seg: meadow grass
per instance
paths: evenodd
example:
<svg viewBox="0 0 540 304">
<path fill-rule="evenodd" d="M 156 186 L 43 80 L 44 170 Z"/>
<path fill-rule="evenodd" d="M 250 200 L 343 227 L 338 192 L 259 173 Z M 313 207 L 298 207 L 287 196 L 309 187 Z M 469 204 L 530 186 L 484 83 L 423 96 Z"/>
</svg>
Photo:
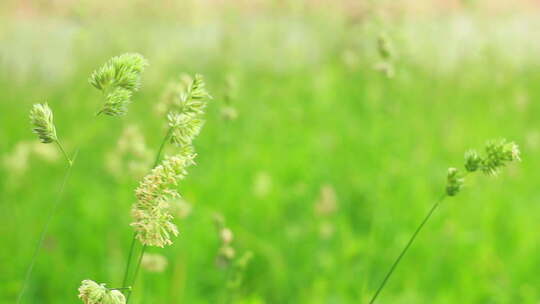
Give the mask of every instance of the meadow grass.
<svg viewBox="0 0 540 304">
<path fill-rule="evenodd" d="M 428 209 L 431 201 L 444 190 L 447 165 L 461 163 L 463 151 L 489 138 L 506 137 L 522 144 L 524 161 L 496 179 L 472 178 L 456 200 L 446 201 L 431 219 L 421 239 L 407 255 L 381 295 L 378 303 L 538 303 L 539 294 L 537 235 L 540 207 L 535 201 L 537 195 L 538 161 L 533 157 L 540 147 L 540 134 L 534 124 L 540 111 L 537 64 L 517 65 L 493 57 L 471 60 L 448 72 L 431 69 L 403 53 L 398 59 L 392 80 L 372 68 L 373 59 L 352 68 L 343 62 L 341 50 L 330 35 L 317 37 L 335 47 L 322 55 L 315 64 L 294 62 L 294 52 L 286 59 L 292 66 L 281 68 L 263 44 L 256 46 L 267 66 L 238 57 L 237 62 L 226 56 L 206 61 L 191 53 L 182 58 L 159 52 L 132 36 L 98 50 L 84 47 L 98 40 L 91 31 L 81 38 L 73 70 L 48 79 L 37 73 L 14 77 L 0 73 L 0 114 L 0 151 L 7 155 L 19 141 L 33 139 L 26 120 L 31 104 L 45 99 L 62 120 L 55 120 L 65 146 L 73 146 L 91 135 L 80 133 L 79 125 L 87 123 L 85 113 L 93 113 L 102 103 L 85 80 L 94 67 L 121 50 L 143 52 L 152 64 L 125 117 L 93 125 L 91 134 L 102 133 L 89 152 L 78 155 L 63 205 L 51 227 L 25 296 L 25 303 L 79 303 L 75 293 L 82 279 L 89 278 L 120 287 L 132 235 L 130 211 L 137 179 L 117 179 L 105 169 L 105 155 L 113 149 L 125 125 L 137 123 L 149 146 L 157 150 L 165 130 L 152 110 L 167 81 L 184 72 L 202 72 L 216 101 L 209 107 L 204 130 L 195 144 L 199 158 L 181 188 L 184 198 L 194 206 L 191 215 L 177 223 L 181 232 L 174 245 L 159 251 L 170 261 L 164 273 L 140 272 L 137 294 L 130 303 L 203 303 L 223 301 L 226 273 L 216 269 L 215 259 L 220 243 L 212 221 L 213 212 L 222 213 L 234 234 L 237 250 L 253 252 L 253 258 L 234 297 L 237 303 L 356 303 L 369 301 L 387 269 Z M 13 303 L 49 207 L 42 204 L 54 201 L 65 167 L 61 161 L 46 163 L 30 157 L 28 171 L 18 177 L 2 166 L 0 229 L 4 250 L 0 251 L 0 303 Z M 330 238 L 322 238 L 314 208 L 322 185 L 332 185 L 339 207 L 330 219 L 335 230 Z M 223 120 L 219 106 L 228 73 L 236 76 L 238 88 L 233 102 L 238 114 L 237 120 Z M 377 32 L 363 38 L 376 49 Z"/>
</svg>

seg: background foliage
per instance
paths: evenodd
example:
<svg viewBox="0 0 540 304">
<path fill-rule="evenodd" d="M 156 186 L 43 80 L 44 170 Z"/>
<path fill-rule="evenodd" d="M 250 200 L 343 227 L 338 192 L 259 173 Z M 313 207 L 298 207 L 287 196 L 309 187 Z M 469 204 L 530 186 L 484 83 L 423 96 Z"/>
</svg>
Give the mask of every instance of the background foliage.
<svg viewBox="0 0 540 304">
<path fill-rule="evenodd" d="M 139 176 L 111 174 L 105 162 L 126 125 L 138 125 L 149 147 L 156 151 L 163 134 L 165 120 L 153 111 L 168 81 L 184 72 L 204 74 L 213 97 L 203 132 L 195 143 L 199 158 L 179 190 L 193 207 L 190 216 L 177 222 L 181 233 L 172 247 L 155 251 L 169 258 L 165 273 L 142 272 L 133 303 L 221 303 L 225 300 L 227 272 L 216 266 L 215 259 L 220 244 L 212 220 L 214 211 L 222 214 L 234 234 L 237 252 L 253 251 L 253 259 L 233 300 L 238 303 L 364 303 L 371 296 L 391 262 L 436 197 L 444 190 L 446 167 L 462 164 L 463 150 L 482 146 L 487 138 L 507 137 L 522 146 L 523 162 L 499 178 L 471 180 L 462 194 L 444 203 L 390 281 L 379 303 L 538 303 L 540 296 L 538 224 L 540 220 L 537 186 L 540 142 L 538 124 L 540 27 L 537 7 L 513 5 L 511 10 L 502 2 L 406 1 L 359 2 L 291 1 L 270 2 L 168 1 L 148 3 L 144 1 L 5 1 L 0 7 L 0 224 L 0 303 L 14 303 L 40 230 L 58 191 L 65 166 L 59 155 L 31 147 L 35 140 L 27 119 L 32 103 L 47 101 L 54 111 L 59 135 L 68 149 L 82 146 L 60 209 L 52 225 L 25 298 L 26 303 L 78 303 L 76 288 L 87 277 L 116 286 L 120 283 L 131 235 L 129 211 Z M 150 61 L 140 92 L 135 94 L 128 115 L 120 119 L 100 117 L 97 123 L 90 124 L 103 99 L 86 81 L 90 73 L 107 59 L 124 52 L 140 52 Z M 377 36 L 384 32 L 393 44 L 395 77 L 388 78 L 373 67 L 378 63 Z M 314 211 L 324 185 L 336 193 L 337 210 L 325 217 Z M 227 93 L 239 118 L 225 121 L 221 113 Z M 226 80 L 233 78 L 236 88 L 232 94 Z"/>
</svg>

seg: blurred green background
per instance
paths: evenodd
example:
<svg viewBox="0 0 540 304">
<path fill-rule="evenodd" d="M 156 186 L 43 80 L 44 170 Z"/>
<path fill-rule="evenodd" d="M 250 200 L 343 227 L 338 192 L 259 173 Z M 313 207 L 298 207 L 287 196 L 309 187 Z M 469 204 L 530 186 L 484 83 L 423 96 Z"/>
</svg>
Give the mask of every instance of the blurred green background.
<svg viewBox="0 0 540 304">
<path fill-rule="evenodd" d="M 134 190 L 145 171 L 144 157 L 155 154 L 165 130 L 165 118 L 156 110 L 166 85 L 183 73 L 203 73 L 212 96 L 204 129 L 196 141 L 197 163 L 179 189 L 184 197 L 176 221 L 182 233 L 169 248 L 149 250 L 167 257 L 165 269 L 143 268 L 131 303 L 367 303 L 391 264 L 433 202 L 444 189 L 446 168 L 462 164 L 464 150 L 482 147 L 487 139 L 505 137 L 521 145 L 524 162 L 507 168 L 499 178 L 473 177 L 460 195 L 445 202 L 426 227 L 389 282 L 377 303 L 540 303 L 539 205 L 538 172 L 540 93 L 540 8 L 534 2 L 520 1 L 84 1 L 2 1 L 0 9 L 0 303 L 14 303 L 41 230 L 58 195 L 66 164 L 54 147 L 37 143 L 27 119 L 31 104 L 46 101 L 54 111 L 58 133 L 69 152 L 80 146 L 79 155 L 59 208 L 50 227 L 25 294 L 23 303 L 79 303 L 76 290 L 84 278 L 120 287 L 131 238 L 130 207 L 134 200 Z M 88 75 L 110 57 L 126 52 L 140 52 L 151 62 L 127 115 L 121 118 L 92 117 L 102 104 L 101 94 L 87 83 Z M 237 287 L 230 287 L 232 267 L 215 263 L 221 243 L 213 221 L 215 212 L 222 215 L 234 235 L 235 261 L 249 251 L 253 254 Z M 379 56 L 377 38 L 383 34 L 392 51 L 389 60 Z"/>
</svg>

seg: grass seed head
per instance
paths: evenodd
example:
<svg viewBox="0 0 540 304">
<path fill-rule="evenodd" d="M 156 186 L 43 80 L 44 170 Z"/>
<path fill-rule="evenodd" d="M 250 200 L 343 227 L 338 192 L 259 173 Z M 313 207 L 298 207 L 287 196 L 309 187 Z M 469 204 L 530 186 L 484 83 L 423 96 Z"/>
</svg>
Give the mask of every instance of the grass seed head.
<svg viewBox="0 0 540 304">
<path fill-rule="evenodd" d="M 124 296 L 120 291 L 108 289 L 104 284 L 99 284 L 91 280 L 83 280 L 79 289 L 79 297 L 83 302 L 85 304 L 125 304 L 126 300 Z"/>
<path fill-rule="evenodd" d="M 130 102 L 132 93 L 136 91 L 140 88 L 141 78 L 141 74 L 148 65 L 147 60 L 140 54 L 129 53 L 111 58 L 105 65 L 93 72 L 89 79 L 90 84 L 101 91 L 105 96 L 105 104 L 98 114 L 102 113 L 111 116 L 117 116 L 124 115 L 127 111 L 127 106 Z"/>
<path fill-rule="evenodd" d="M 489 175 L 497 175 L 500 171 L 507 163 L 515 161 L 520 161 L 520 151 L 518 146 L 513 142 L 508 142 L 504 139 L 499 140 L 492 140 L 487 143 L 485 147 L 485 152 L 486 154 L 482 162 L 482 171 Z"/>
<path fill-rule="evenodd" d="M 161 164 L 156 167 L 145 177 L 135 191 L 137 200 L 132 209 L 132 215 L 134 220 L 131 225 L 135 230 L 137 239 L 144 245 L 161 247 L 172 244 L 171 236 L 178 236 L 178 230 L 176 226 L 172 221 L 173 217 L 170 211 L 170 206 L 169 201 L 179 197 L 179 193 L 175 189 L 179 181 L 183 179 L 187 174 L 187 168 L 194 164 L 194 160 L 195 154 L 190 154 L 184 155 L 180 154 L 175 156 L 165 158 Z"/>
<path fill-rule="evenodd" d="M 446 191 L 447 195 L 451 196 L 455 196 L 461 189 L 464 183 L 464 179 L 460 172 L 455 168 L 449 168 L 447 174 L 447 182 Z"/>
<path fill-rule="evenodd" d="M 39 138 L 42 143 L 51 143 L 58 140 L 56 130 L 53 120 L 53 113 L 47 103 L 42 104 L 34 104 L 30 112 L 30 120 L 33 127 L 33 132 L 38 135 Z"/>
<path fill-rule="evenodd" d="M 483 160 L 482 159 L 479 154 L 476 150 L 470 150 L 465 153 L 465 167 L 468 172 L 474 172 L 478 170 L 481 166 Z"/>
<path fill-rule="evenodd" d="M 167 117 L 169 126 L 172 131 L 170 139 L 171 143 L 179 147 L 190 146 L 193 138 L 197 136 L 205 121 L 201 117 L 204 113 L 208 101 L 211 97 L 205 88 L 204 78 L 198 74 L 193 78 L 188 76 L 184 76 L 180 84 L 178 84 L 175 97 L 169 111 Z"/>
</svg>

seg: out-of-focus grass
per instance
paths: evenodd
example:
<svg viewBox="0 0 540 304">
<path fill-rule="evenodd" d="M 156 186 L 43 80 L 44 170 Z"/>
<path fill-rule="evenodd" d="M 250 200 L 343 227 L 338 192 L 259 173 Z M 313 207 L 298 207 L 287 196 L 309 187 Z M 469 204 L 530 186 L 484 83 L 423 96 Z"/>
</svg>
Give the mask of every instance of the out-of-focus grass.
<svg viewBox="0 0 540 304">
<path fill-rule="evenodd" d="M 539 163 L 534 157 L 540 147 L 540 135 L 537 124 L 540 74 L 537 57 L 531 56 L 538 47 L 538 33 L 531 30 L 518 39 L 528 21 L 515 18 L 492 23 L 472 17 L 395 25 L 373 22 L 352 25 L 334 16 L 264 15 L 236 18 L 233 12 L 222 19 L 159 23 L 159 18 L 120 23 L 77 22 L 69 19 L 11 20 L 2 32 L 0 87 L 0 149 L 3 157 L 12 152 L 18 142 L 33 139 L 26 116 L 32 103 L 47 101 L 54 110 L 58 132 L 69 148 L 81 143 L 81 150 L 61 207 L 51 227 L 25 298 L 27 303 L 77 303 L 76 290 L 81 280 L 89 278 L 119 286 L 131 236 L 129 209 L 134 199 L 135 178 L 115 179 L 105 168 L 105 155 L 115 147 L 118 136 L 127 124 L 137 124 L 154 150 L 163 135 L 162 120 L 152 112 L 166 82 L 182 72 L 199 72 L 206 75 L 209 89 L 214 96 L 205 128 L 196 142 L 199 162 L 179 189 L 194 210 L 188 218 L 177 223 L 182 233 L 173 246 L 159 251 L 169 258 L 169 268 L 160 274 L 142 272 L 133 303 L 218 303 L 223 301 L 226 273 L 213 264 L 219 244 L 212 222 L 212 212 L 222 212 L 235 235 L 238 252 L 250 250 L 255 253 L 236 301 L 240 303 L 365 303 L 433 199 L 443 190 L 446 167 L 461 165 L 463 151 L 494 137 L 507 137 L 523 146 L 523 162 L 497 179 L 472 179 L 463 193 L 443 205 L 404 260 L 384 291 L 379 303 L 537 303 L 540 298 L 538 239 L 539 206 L 536 200 Z M 49 163 L 30 156 L 27 171 L 18 175 L 5 164 L 0 171 L 0 234 L 3 248 L 0 252 L 0 303 L 13 303 L 45 218 L 58 192 L 65 166 L 60 161 Z M 127 116 L 120 119 L 102 117 L 91 126 L 92 116 L 101 103 L 101 95 L 87 84 L 87 75 L 108 57 L 127 51 L 140 51 L 151 63 Z M 377 61 L 374 42 L 380 29 L 390 33 L 398 54 L 395 79 L 388 79 L 371 68 Z M 313 212 L 322 185 L 331 184 L 337 194 L 338 212 L 328 220 L 335 230 L 330 238 L 321 238 L 320 225 L 324 221 Z M 239 86 L 233 103 L 239 113 L 238 120 L 224 121 L 219 114 L 225 79 L 233 74 Z M 506 24 L 516 24 L 513 32 L 504 30 Z"/>
</svg>

